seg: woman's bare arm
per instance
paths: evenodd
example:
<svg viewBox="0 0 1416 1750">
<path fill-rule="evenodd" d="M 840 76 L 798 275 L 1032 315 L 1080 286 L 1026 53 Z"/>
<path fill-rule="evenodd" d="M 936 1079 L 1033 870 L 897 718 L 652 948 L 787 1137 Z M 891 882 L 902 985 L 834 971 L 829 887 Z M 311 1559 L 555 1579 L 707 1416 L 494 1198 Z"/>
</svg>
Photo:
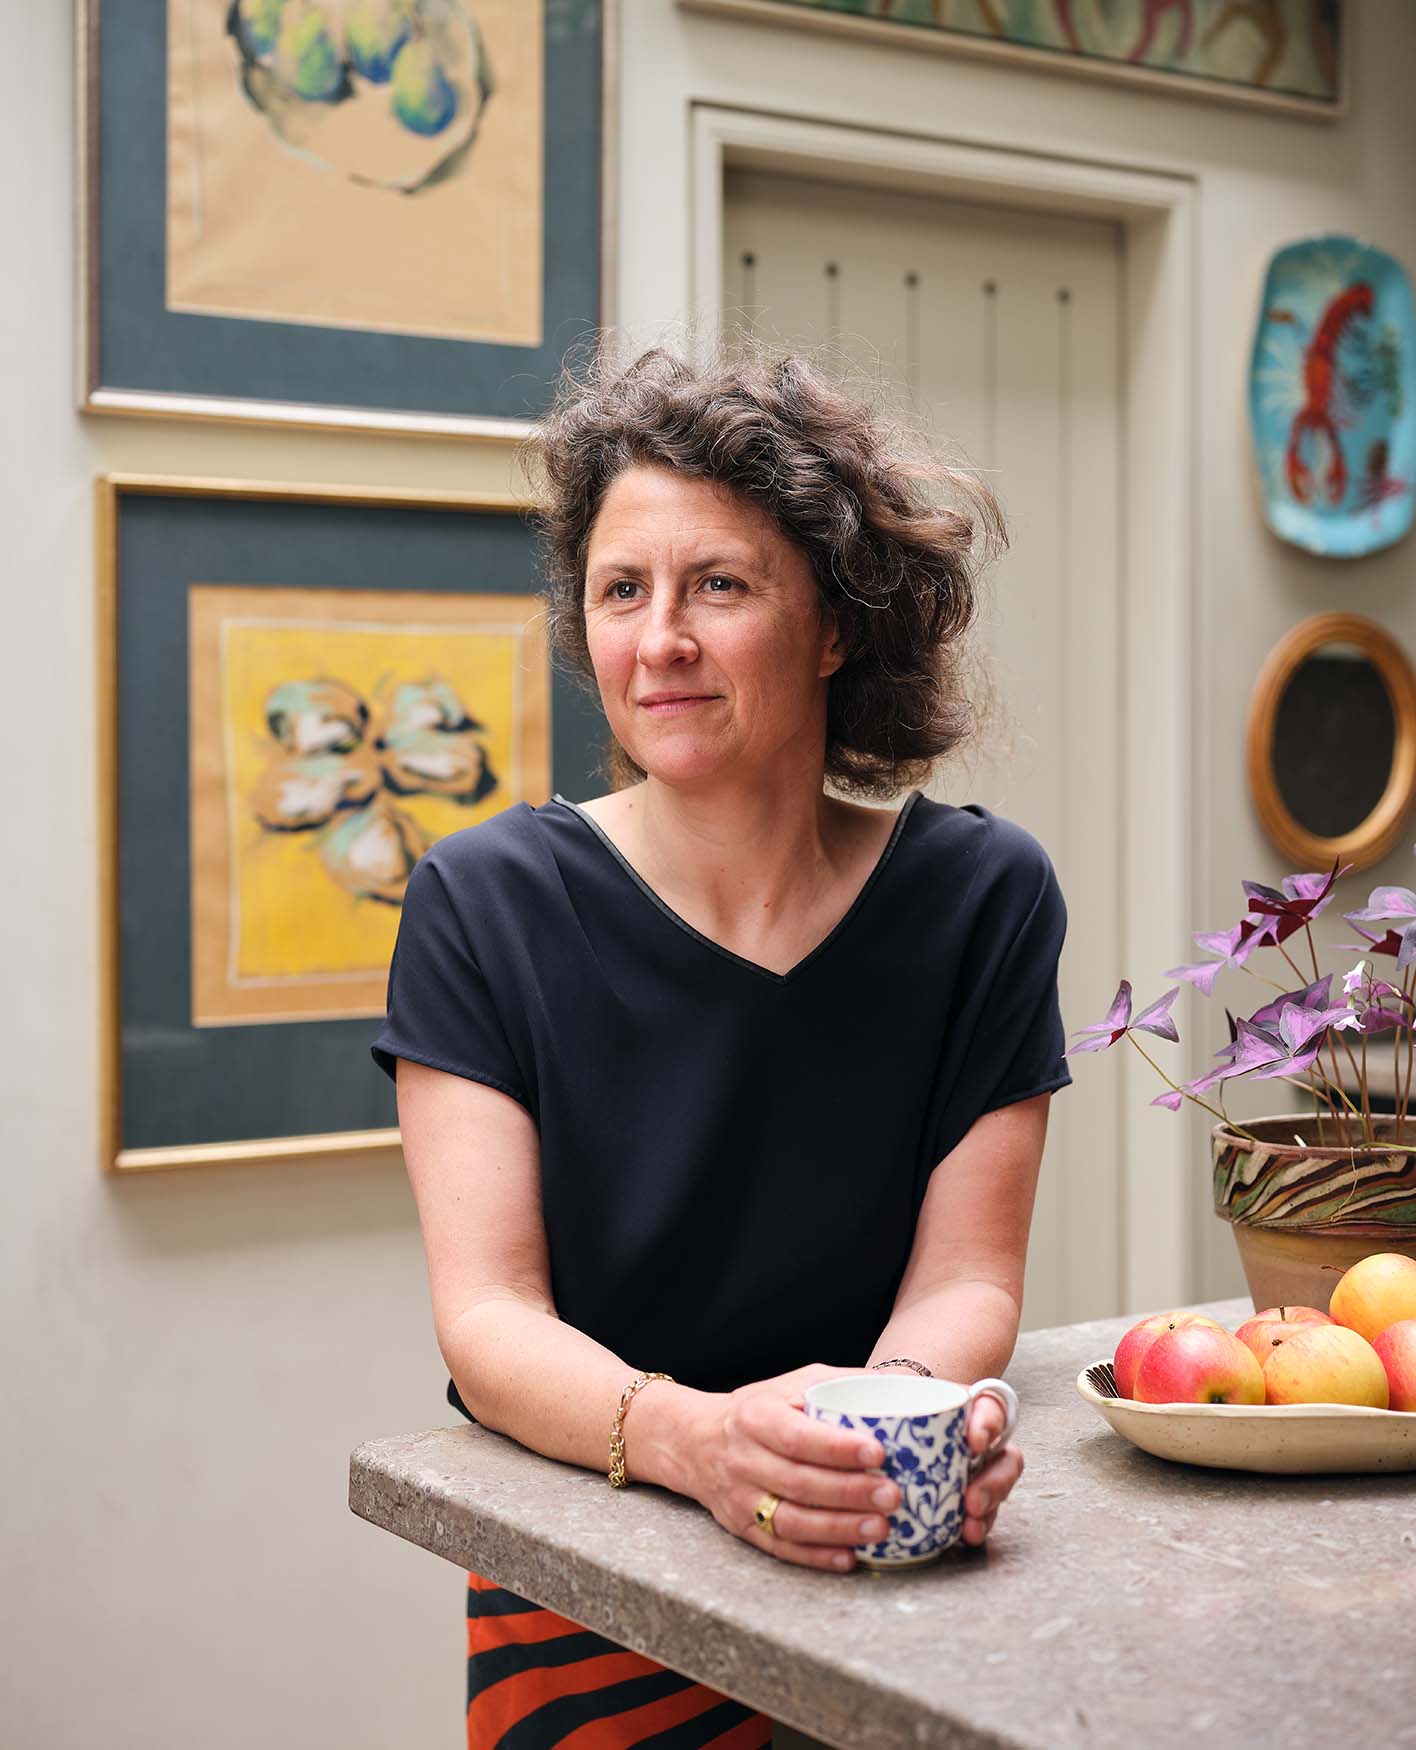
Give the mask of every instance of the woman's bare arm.
<svg viewBox="0 0 1416 1750">
<path fill-rule="evenodd" d="M 437 1343 L 463 1401 L 479 1422 L 542 1454 L 602 1472 L 609 1471 L 611 1430 L 622 1391 L 639 1370 L 656 1366 L 652 1356 L 628 1362 L 556 1316 L 541 1201 L 539 1136 L 533 1118 L 519 1102 L 494 1088 L 402 1059 L 396 1073 L 403 1152 L 422 1227 Z M 632 1398 L 624 1423 L 627 1476 L 689 1494 L 686 1458 L 694 1452 L 694 1428 L 715 1402 L 713 1395 L 665 1381 L 651 1381 Z"/>
<path fill-rule="evenodd" d="M 1013 1353 L 1019 1328 L 1028 1242 L 1052 1096 L 1046 1092 L 982 1115 L 931 1174 L 918 1218 L 911 1251 L 888 1323 L 872 1351 L 871 1362 L 899 1355 L 920 1359 L 939 1376 L 966 1383 L 1001 1374 Z"/>
<path fill-rule="evenodd" d="M 541 1202 L 539 1136 L 530 1114 L 510 1096 L 460 1077 L 399 1060 L 398 1095 L 405 1157 L 422 1225 L 439 1347 L 465 1404 L 478 1420 L 542 1454 L 606 1473 L 611 1432 L 622 1389 L 653 1356 L 626 1361 L 556 1316 Z M 666 1381 L 650 1381 L 633 1399 L 625 1416 L 625 1460 L 628 1479 L 659 1484 L 701 1502 L 725 1528 L 781 1560 L 821 1568 L 852 1560 L 841 1547 L 859 1541 L 861 1516 L 886 1505 L 874 1499 L 884 1474 L 870 1472 L 879 1459 L 855 1434 L 801 1414 L 800 1393 L 807 1385 L 841 1370 L 815 1363 L 731 1394 L 704 1393 Z M 784 1498 L 774 1536 L 756 1525 L 753 1510 L 766 1488 Z"/>
</svg>

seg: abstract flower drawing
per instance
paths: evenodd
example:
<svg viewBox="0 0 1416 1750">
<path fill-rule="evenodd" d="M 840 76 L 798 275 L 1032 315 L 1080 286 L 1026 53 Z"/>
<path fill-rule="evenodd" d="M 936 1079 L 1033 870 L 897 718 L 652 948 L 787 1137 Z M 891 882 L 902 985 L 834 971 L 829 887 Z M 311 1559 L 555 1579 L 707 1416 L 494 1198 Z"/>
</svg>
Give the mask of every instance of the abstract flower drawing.
<svg viewBox="0 0 1416 1750">
<path fill-rule="evenodd" d="M 251 811 L 267 833 L 317 833 L 321 860 L 331 879 L 355 897 L 399 905 L 410 872 L 431 841 L 415 819 L 392 799 L 397 796 L 438 795 L 466 805 L 479 802 L 498 786 L 479 736 L 487 728 L 470 715 L 447 682 L 431 674 L 419 680 L 391 682 L 371 706 L 354 690 L 333 677 L 294 678 L 275 687 L 266 700 L 265 723 L 273 745 L 270 761 L 251 799 Z"/>
<path fill-rule="evenodd" d="M 193 1015 L 198 1026 L 381 1013 L 405 889 L 413 867 L 430 846 L 528 799 L 549 795 L 549 679 L 539 598 L 530 595 L 202 584 L 189 589 Z"/>
</svg>

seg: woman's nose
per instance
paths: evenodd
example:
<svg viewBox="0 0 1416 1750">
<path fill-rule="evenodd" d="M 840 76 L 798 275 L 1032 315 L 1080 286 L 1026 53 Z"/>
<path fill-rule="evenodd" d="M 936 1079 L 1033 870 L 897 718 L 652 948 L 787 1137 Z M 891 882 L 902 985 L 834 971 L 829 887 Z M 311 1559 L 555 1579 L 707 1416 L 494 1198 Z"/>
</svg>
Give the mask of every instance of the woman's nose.
<svg viewBox="0 0 1416 1750">
<path fill-rule="evenodd" d="M 670 598 L 659 597 L 653 602 L 641 631 L 639 657 L 650 667 L 668 657 L 691 653 L 697 648 L 689 631 L 685 609 Z"/>
</svg>

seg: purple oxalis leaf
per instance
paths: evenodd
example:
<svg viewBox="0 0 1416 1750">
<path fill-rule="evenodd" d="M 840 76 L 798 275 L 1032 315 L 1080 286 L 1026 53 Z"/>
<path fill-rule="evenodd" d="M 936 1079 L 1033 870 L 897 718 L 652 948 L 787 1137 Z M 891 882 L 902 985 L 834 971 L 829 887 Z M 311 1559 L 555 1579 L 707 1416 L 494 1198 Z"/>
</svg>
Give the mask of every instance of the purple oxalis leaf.
<svg viewBox="0 0 1416 1750">
<path fill-rule="evenodd" d="M 1179 1035 L 1169 1011 L 1179 989 L 1178 985 L 1131 1019 L 1132 986 L 1123 978 L 1104 1020 L 1076 1030 L 1081 1034 L 1094 1036 L 1079 1041 L 1063 1054 L 1107 1049 L 1128 1031 L 1143 1030 L 1173 1041 L 1178 1041 Z"/>
<path fill-rule="evenodd" d="M 1401 1029 L 1416 1030 L 1416 1001 L 1397 986 L 1374 976 L 1363 960 L 1343 979 L 1344 1004 L 1331 1001 L 1331 974 L 1280 995 L 1245 1019 L 1226 1011 L 1231 1042 L 1215 1054 L 1216 1064 L 1197 1080 L 1159 1094 L 1150 1104 L 1178 1112 L 1186 1096 L 1196 1096 L 1214 1085 L 1237 1077 L 1300 1079 L 1309 1073 L 1332 1034 L 1348 1031 L 1361 1036 Z M 1242 967 L 1260 945 L 1280 945 L 1312 922 L 1330 903 L 1336 882 L 1354 866 L 1336 859 L 1331 869 L 1286 876 L 1279 888 L 1244 880 L 1249 914 L 1231 929 L 1194 933 L 1194 943 L 1214 959 L 1169 969 L 1166 976 L 1181 979 L 1208 996 L 1225 966 Z M 1392 956 L 1399 971 L 1416 961 L 1416 890 L 1388 885 L 1372 890 L 1367 907 L 1341 914 L 1363 940 L 1338 946 L 1366 954 Z M 1123 979 L 1105 1019 L 1079 1030 L 1083 1037 L 1071 1052 L 1105 1050 L 1127 1033 L 1141 1030 L 1179 1041 L 1170 1011 L 1179 986 L 1132 1018 L 1130 983 Z M 1387 924 L 1379 935 L 1366 924 Z"/>
<path fill-rule="evenodd" d="M 1326 875 L 1317 872 L 1284 877 L 1281 892 L 1258 882 L 1245 881 L 1241 884 L 1250 897 L 1249 911 L 1261 914 L 1268 921 L 1260 925 L 1259 932 L 1265 941 L 1278 945 L 1312 921 L 1329 903 L 1336 880 L 1354 865 L 1349 864 L 1340 868 L 1340 859 L 1335 859 L 1332 869 Z"/>
</svg>

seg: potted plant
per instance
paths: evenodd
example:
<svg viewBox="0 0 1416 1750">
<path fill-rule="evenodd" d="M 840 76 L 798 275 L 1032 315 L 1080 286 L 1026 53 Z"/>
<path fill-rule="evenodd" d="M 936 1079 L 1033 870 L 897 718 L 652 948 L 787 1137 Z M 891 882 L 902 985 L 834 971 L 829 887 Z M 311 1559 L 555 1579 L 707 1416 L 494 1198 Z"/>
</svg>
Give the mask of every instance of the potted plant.
<svg viewBox="0 0 1416 1750">
<path fill-rule="evenodd" d="M 1408 1123 L 1416 985 L 1416 893 L 1401 887 L 1377 887 L 1365 908 L 1341 914 L 1363 941 L 1338 945 L 1363 955 L 1342 980 L 1340 1000 L 1331 994 L 1332 973 L 1321 974 L 1311 925 L 1330 901 L 1341 870 L 1336 860 L 1330 872 L 1287 876 L 1278 889 L 1246 880 L 1247 914 L 1229 931 L 1195 933 L 1193 940 L 1212 958 L 1167 971 L 1209 997 L 1222 970 L 1234 967 L 1270 986 L 1277 994 L 1250 1015 L 1238 1018 L 1226 1008 L 1230 1039 L 1209 1071 L 1183 1086 L 1171 1079 L 1136 1037 L 1143 1032 L 1178 1043 L 1179 1035 L 1170 1013 L 1179 985 L 1132 1017 L 1132 985 L 1123 979 L 1105 1019 L 1086 1027 L 1068 1053 L 1104 1050 L 1126 1037 L 1169 1086 L 1150 1103 L 1176 1111 L 1189 1099 L 1218 1119 L 1212 1130 L 1214 1210 L 1231 1224 L 1255 1308 L 1298 1303 L 1326 1310 L 1336 1275 L 1370 1252 L 1397 1251 L 1416 1258 L 1416 1126 Z M 1224 1086 L 1234 1079 L 1281 1080 L 1304 1090 L 1312 1108 L 1240 1123 L 1225 1112 Z M 1372 1112 L 1367 1041 L 1378 1035 L 1391 1047 L 1395 1090 L 1391 1112 Z M 1280 983 L 1249 964 L 1261 948 L 1275 951 L 1287 976 Z M 1376 974 L 1375 965 L 1391 958 L 1396 984 Z M 1305 943 L 1312 980 L 1293 956 Z"/>
</svg>

